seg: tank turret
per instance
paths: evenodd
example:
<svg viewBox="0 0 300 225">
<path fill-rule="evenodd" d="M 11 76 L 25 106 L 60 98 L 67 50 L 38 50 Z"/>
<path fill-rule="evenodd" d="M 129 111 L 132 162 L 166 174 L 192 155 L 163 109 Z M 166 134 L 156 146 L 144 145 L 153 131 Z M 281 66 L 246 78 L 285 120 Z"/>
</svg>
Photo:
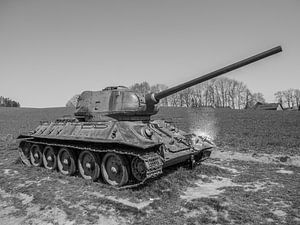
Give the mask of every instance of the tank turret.
<svg viewBox="0 0 300 225">
<path fill-rule="evenodd" d="M 101 91 L 86 91 L 81 94 L 76 108 L 75 117 L 81 121 L 98 121 L 115 119 L 116 120 L 120 120 L 135 121 L 142 120 L 146 121 L 150 119 L 150 116 L 156 114 L 158 110 L 157 104 L 159 100 L 190 87 L 211 79 L 259 60 L 280 52 L 282 51 L 281 45 L 240 61 L 210 73 L 163 91 L 156 93 L 150 93 L 143 96 L 142 94 L 134 92 L 123 86 L 111 87 L 106 88 Z"/>
</svg>

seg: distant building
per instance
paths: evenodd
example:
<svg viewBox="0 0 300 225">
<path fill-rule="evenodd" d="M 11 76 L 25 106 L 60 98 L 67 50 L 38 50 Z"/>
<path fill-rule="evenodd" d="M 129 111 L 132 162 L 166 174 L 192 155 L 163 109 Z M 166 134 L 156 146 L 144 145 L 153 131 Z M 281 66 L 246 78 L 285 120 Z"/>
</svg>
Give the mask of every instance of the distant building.
<svg viewBox="0 0 300 225">
<path fill-rule="evenodd" d="M 275 110 L 282 111 L 283 109 L 282 105 L 279 103 L 265 103 L 257 102 L 253 107 L 253 109 L 260 110 Z"/>
</svg>

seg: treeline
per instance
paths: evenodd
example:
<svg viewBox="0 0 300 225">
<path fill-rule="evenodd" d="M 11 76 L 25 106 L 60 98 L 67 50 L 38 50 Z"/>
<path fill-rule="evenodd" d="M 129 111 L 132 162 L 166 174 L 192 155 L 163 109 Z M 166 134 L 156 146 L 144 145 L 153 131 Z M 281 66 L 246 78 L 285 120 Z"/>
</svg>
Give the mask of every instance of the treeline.
<svg viewBox="0 0 300 225">
<path fill-rule="evenodd" d="M 265 99 L 261 93 L 252 93 L 244 83 L 224 77 L 210 80 L 179 92 L 165 98 L 160 101 L 160 104 L 166 106 L 194 107 L 206 107 L 210 106 L 217 107 L 229 107 L 233 109 L 243 109 L 248 107 L 252 107 L 255 103 L 260 102 L 264 103 Z M 158 84 L 150 86 L 147 82 L 136 83 L 129 88 L 134 91 L 140 92 L 144 94 L 151 92 L 158 92 L 164 90 L 168 88 L 167 86 L 162 84 Z"/>
<path fill-rule="evenodd" d="M 288 106 L 288 108 L 292 108 L 295 106 L 299 107 L 300 105 L 300 89 L 290 89 L 283 91 L 279 91 L 274 94 L 277 101 L 277 102 L 282 104 Z"/>
<path fill-rule="evenodd" d="M 6 98 L 2 96 L 0 96 L 0 106 L 3 107 L 20 107 L 20 106 L 19 102 L 17 102 L 13 100 L 9 99 L 11 98 Z"/>
</svg>

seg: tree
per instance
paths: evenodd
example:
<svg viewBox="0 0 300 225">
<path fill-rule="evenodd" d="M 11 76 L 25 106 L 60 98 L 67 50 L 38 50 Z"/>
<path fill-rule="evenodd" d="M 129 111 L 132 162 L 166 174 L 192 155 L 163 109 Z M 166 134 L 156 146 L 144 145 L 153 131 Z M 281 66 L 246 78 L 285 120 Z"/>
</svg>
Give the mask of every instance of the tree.
<svg viewBox="0 0 300 225">
<path fill-rule="evenodd" d="M 288 106 L 288 108 L 291 108 L 292 107 L 294 103 L 293 102 L 293 91 L 292 89 L 288 89 L 288 90 L 283 91 L 283 95 Z"/>
<path fill-rule="evenodd" d="M 150 93 L 151 89 L 150 90 L 150 86 L 148 82 L 145 81 L 141 83 L 135 83 L 134 85 L 130 86 L 130 89 L 133 91 L 138 92 L 144 95 L 148 93 Z"/>
<path fill-rule="evenodd" d="M 66 107 L 76 107 L 79 99 L 79 96 L 81 95 L 77 94 L 75 95 L 66 103 Z"/>
<path fill-rule="evenodd" d="M 20 103 L 10 99 L 11 98 L 5 98 L 7 97 L 0 96 L 0 106 L 5 107 L 20 107 Z"/>
<path fill-rule="evenodd" d="M 160 100 L 159 104 L 164 106 L 199 107 L 206 106 L 225 107 L 229 106 L 234 109 L 242 109 L 254 106 L 257 102 L 266 103 L 262 93 L 252 93 L 243 82 L 240 82 L 236 80 L 223 77 L 220 78 L 212 79 L 183 90 Z M 140 93 L 144 95 L 151 92 L 156 93 L 167 89 L 168 87 L 163 84 L 156 84 L 151 86 L 146 82 L 132 84 L 134 85 L 130 86 L 130 88 L 132 91 Z M 292 94 L 288 96 L 292 96 L 290 101 L 295 104 L 299 105 L 300 101 L 300 90 L 293 90 Z M 76 106 L 78 96 L 74 96 L 66 105 Z M 278 98 L 278 101 L 284 101 L 285 99 L 284 95 L 277 94 Z"/>
<path fill-rule="evenodd" d="M 265 103 L 266 102 L 264 98 L 262 93 L 258 92 L 259 93 L 253 93 L 252 96 L 252 100 L 254 104 L 258 102 L 263 103 Z"/>
<path fill-rule="evenodd" d="M 294 96 L 297 108 L 298 107 L 300 106 L 300 89 L 295 89 L 294 92 Z"/>
<path fill-rule="evenodd" d="M 237 81 L 232 79 L 232 81 L 230 78 L 229 82 L 230 80 L 230 83 L 228 95 L 229 95 L 232 109 L 235 109 L 235 104 L 236 92 L 236 88 L 238 84 L 238 82 Z"/>
<path fill-rule="evenodd" d="M 281 104 L 283 104 L 283 101 L 284 95 L 282 91 L 279 91 L 274 94 L 275 96 L 276 101 Z"/>
<path fill-rule="evenodd" d="M 295 106 L 299 107 L 300 103 L 300 89 L 287 89 L 289 90 L 279 91 L 274 94 L 275 95 L 275 99 L 280 103 L 288 106 L 288 108 Z"/>
</svg>

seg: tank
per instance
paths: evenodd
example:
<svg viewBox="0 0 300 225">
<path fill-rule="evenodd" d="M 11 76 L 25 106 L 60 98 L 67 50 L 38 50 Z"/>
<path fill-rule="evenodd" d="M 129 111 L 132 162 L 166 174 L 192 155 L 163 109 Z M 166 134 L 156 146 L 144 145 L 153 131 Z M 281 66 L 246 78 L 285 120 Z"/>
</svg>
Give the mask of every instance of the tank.
<svg viewBox="0 0 300 225">
<path fill-rule="evenodd" d="M 74 116 L 69 118 L 61 118 L 51 122 L 42 122 L 31 132 L 19 135 L 19 153 L 22 160 L 26 165 L 36 167 L 44 167 L 48 170 L 58 171 L 65 175 L 70 175 L 78 174 L 85 179 L 94 181 L 99 180 L 118 188 L 135 187 L 142 184 L 146 181 L 162 174 L 165 168 L 177 164 L 188 163 L 193 167 L 209 157 L 212 151 L 216 146 L 209 138 L 180 130 L 168 122 L 161 120 L 151 120 L 151 116 L 158 112 L 158 104 L 161 99 L 187 88 L 277 53 L 283 50 L 279 46 L 266 51 L 179 85 L 157 93 L 152 93 L 144 95 L 134 92 L 123 86 L 108 87 L 100 91 L 84 91 L 79 97 Z"/>
</svg>

